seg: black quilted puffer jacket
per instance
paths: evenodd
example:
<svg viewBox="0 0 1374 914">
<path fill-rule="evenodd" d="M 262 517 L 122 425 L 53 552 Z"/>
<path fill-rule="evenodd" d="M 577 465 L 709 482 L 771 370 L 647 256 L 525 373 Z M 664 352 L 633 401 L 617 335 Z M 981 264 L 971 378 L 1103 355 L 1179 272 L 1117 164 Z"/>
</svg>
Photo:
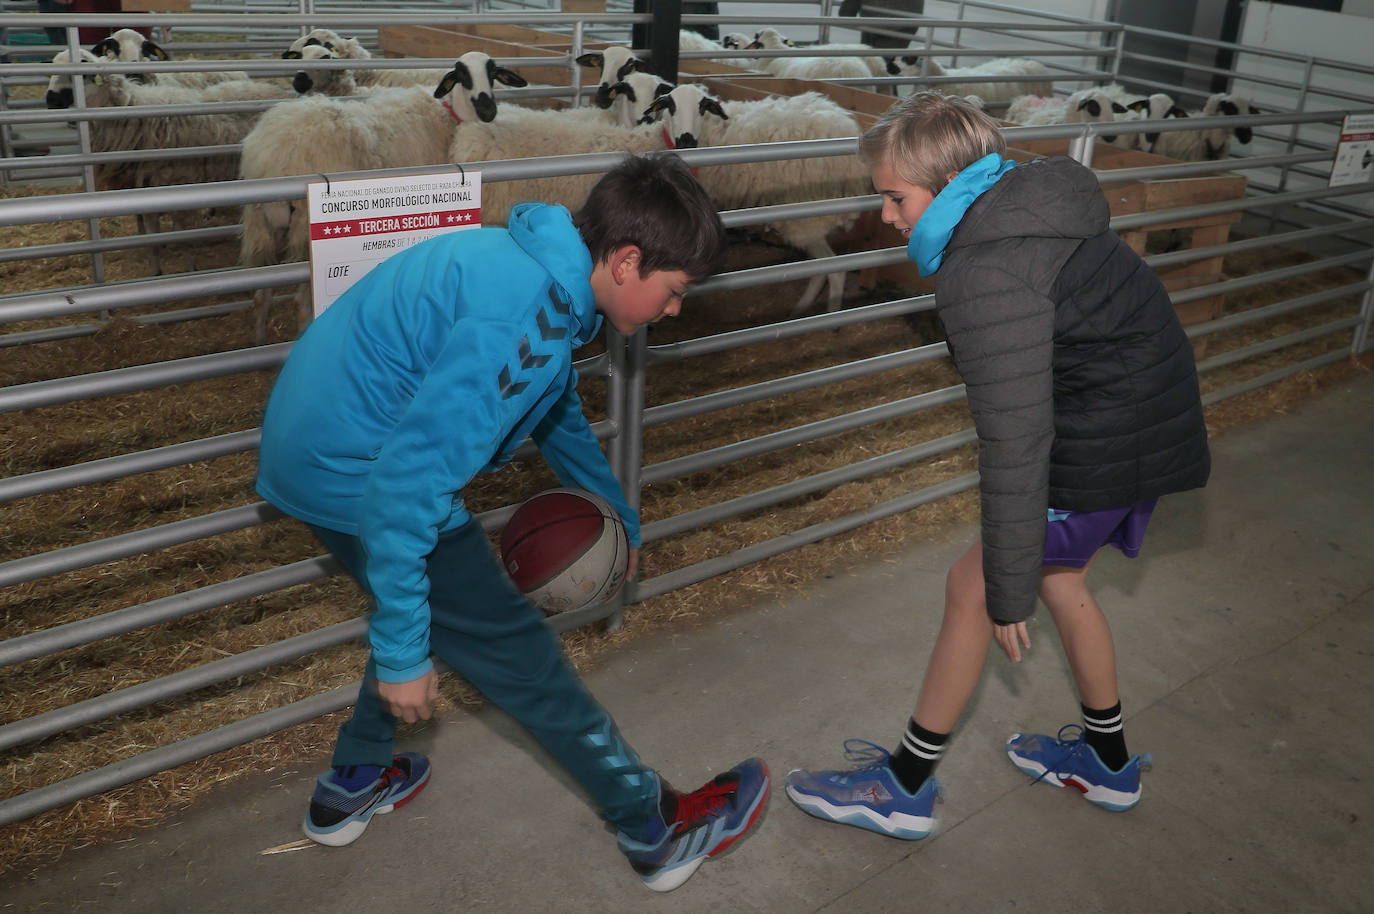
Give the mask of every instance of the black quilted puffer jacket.
<svg viewBox="0 0 1374 914">
<path fill-rule="evenodd" d="M 1065 157 L 1051 157 L 1013 168 L 970 205 L 953 233 L 936 276 L 936 304 L 957 367 L 964 379 L 979 438 L 985 578 L 989 616 L 1004 623 L 1024 620 L 1034 613 L 1042 564 L 1047 508 L 1083 512 L 1119 506 L 1205 485 L 1210 463 L 1193 353 L 1168 296 L 1155 274 L 1109 227 L 1108 203 L 1091 171 Z"/>
</svg>

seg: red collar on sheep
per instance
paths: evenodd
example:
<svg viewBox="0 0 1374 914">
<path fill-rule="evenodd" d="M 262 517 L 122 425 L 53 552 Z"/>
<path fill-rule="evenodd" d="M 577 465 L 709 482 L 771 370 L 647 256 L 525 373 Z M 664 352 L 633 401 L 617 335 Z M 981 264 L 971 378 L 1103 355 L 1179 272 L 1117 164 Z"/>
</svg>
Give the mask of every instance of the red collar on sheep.
<svg viewBox="0 0 1374 914">
<path fill-rule="evenodd" d="M 663 141 L 666 147 L 672 151 L 678 149 L 674 142 L 667 126 L 665 125 L 661 127 Z M 698 176 L 698 168 L 689 168 L 693 178 Z"/>
<path fill-rule="evenodd" d="M 447 110 L 454 121 L 459 124 L 463 123 L 462 118 L 456 113 L 451 105 L 448 101 L 442 101 L 441 104 L 443 108 Z"/>
</svg>

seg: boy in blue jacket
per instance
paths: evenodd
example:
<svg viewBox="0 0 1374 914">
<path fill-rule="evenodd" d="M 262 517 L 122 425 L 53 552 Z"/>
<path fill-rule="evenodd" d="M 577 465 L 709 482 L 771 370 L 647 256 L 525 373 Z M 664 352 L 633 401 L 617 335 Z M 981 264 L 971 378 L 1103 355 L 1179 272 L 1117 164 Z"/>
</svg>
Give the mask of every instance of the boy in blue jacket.
<svg viewBox="0 0 1374 914">
<path fill-rule="evenodd" d="M 370 658 L 354 714 L 340 729 L 330 771 L 319 776 L 303 828 L 311 839 L 334 847 L 349 844 L 363 833 L 371 817 L 409 802 L 427 782 L 431 766 L 422 754 L 393 752 L 396 720 L 428 719 L 437 695 L 433 653 L 523 724 L 583 788 L 618 835 L 619 845 L 648 887 L 661 892 L 678 887 L 704 860 L 740 839 L 762 812 L 770 786 L 762 760 L 748 759 L 689 794 L 677 793 L 642 762 L 571 668 L 542 612 L 515 590 L 460 495 L 475 473 L 502 465 L 526 437 L 532 437 L 563 485 L 600 493 L 622 516 L 631 545 L 630 575 L 638 563 L 639 525 L 582 413 L 571 352 L 595 336 L 603 315 L 622 334 L 678 312 L 688 286 L 713 272 L 724 251 L 724 229 L 708 196 L 677 157 L 631 157 L 599 181 L 575 217 L 562 207 L 527 202 L 512 209 L 508 229 L 486 228 L 440 236 L 399 253 L 372 270 L 309 326 L 294 347 L 271 393 L 263 423 L 257 491 L 268 501 L 305 522 L 371 597 Z"/>
</svg>

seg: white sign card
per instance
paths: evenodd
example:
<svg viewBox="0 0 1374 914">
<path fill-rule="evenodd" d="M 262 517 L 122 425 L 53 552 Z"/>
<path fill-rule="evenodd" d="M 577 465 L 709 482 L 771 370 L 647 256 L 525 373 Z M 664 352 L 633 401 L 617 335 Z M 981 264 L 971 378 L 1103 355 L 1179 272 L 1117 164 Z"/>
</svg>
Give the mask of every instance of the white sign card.
<svg viewBox="0 0 1374 914">
<path fill-rule="evenodd" d="M 1347 115 L 1342 126 L 1341 135 L 1331 173 L 1329 186 L 1340 186 L 1374 181 L 1374 115 Z"/>
<path fill-rule="evenodd" d="M 481 192 L 480 171 L 447 175 L 416 175 L 386 178 L 314 182 L 308 185 L 308 206 L 310 225 L 310 256 L 314 311 L 316 317 L 375 266 L 393 254 L 438 235 L 481 226 Z"/>
</svg>

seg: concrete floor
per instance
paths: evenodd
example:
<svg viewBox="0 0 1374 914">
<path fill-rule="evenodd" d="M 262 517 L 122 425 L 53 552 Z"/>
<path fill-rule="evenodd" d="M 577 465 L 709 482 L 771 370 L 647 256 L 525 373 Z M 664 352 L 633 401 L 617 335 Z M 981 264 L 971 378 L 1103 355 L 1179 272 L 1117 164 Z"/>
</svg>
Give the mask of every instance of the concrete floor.
<svg viewBox="0 0 1374 914">
<path fill-rule="evenodd" d="M 752 606 L 694 630 L 663 632 L 622 649 L 587 679 L 643 755 L 678 785 L 693 786 L 745 756 L 763 755 L 776 776 L 770 809 L 754 835 L 668 896 L 653 895 L 640 885 L 593 814 L 497 711 L 450 718 L 404 746 L 431 754 L 436 774 L 416 802 L 375 822 L 354 846 L 259 856 L 259 851 L 297 839 L 314 772 L 286 769 L 231 787 L 155 830 L 133 832 L 121 843 L 83 849 L 35 872 L 14 873 L 0 883 L 0 911 L 512 911 L 867 912 L 926 909 L 940 911 L 1369 911 L 1374 789 L 1366 768 L 1374 750 L 1368 703 L 1374 691 L 1374 377 L 1365 376 L 1284 416 L 1241 428 L 1214 442 L 1214 480 L 1206 490 L 1170 497 L 1157 512 L 1141 560 L 1106 555 L 1093 570 L 1096 590 L 1114 625 L 1130 747 L 1154 754 L 1141 805 L 1124 815 L 1096 810 L 1071 791 L 1029 784 L 1003 755 L 1003 741 L 1016 729 L 1050 730 L 1074 719 L 1078 707 L 1062 654 L 1042 610 L 1027 661 L 1015 668 L 997 654 L 940 771 L 947 793 L 937 837 L 911 844 L 808 818 L 787 802 L 780 779 L 793 766 L 840 766 L 842 740 L 855 735 L 892 745 L 905 724 L 938 620 L 944 572 L 975 531 L 961 528 L 947 545 L 912 547 L 902 560 L 830 580 L 804 598 Z"/>
</svg>

